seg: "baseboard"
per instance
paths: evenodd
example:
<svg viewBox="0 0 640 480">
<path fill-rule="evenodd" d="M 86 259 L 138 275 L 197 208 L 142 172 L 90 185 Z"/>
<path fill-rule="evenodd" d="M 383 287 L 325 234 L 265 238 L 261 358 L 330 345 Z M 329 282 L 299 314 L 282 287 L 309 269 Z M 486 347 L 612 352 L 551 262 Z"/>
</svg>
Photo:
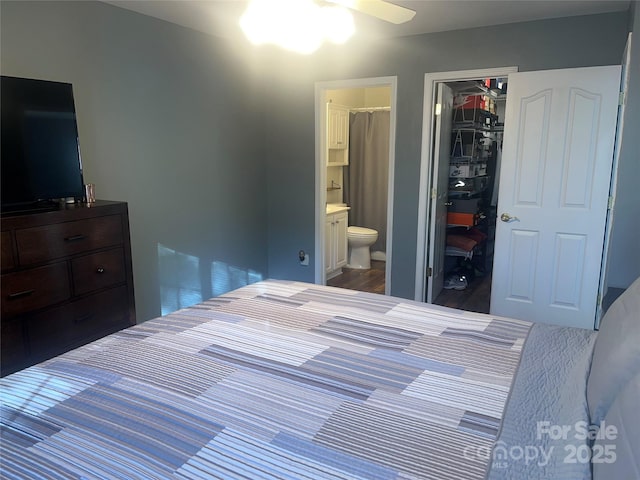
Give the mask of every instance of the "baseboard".
<svg viewBox="0 0 640 480">
<path fill-rule="evenodd" d="M 333 271 L 326 274 L 325 277 L 326 280 L 329 280 L 337 276 L 342 274 L 343 272 L 342 268 L 340 268 L 338 269 Z"/>
<path fill-rule="evenodd" d="M 385 261 L 386 263 L 386 253 L 381 251 L 372 251 L 370 255 L 372 260 L 381 261 Z"/>
</svg>

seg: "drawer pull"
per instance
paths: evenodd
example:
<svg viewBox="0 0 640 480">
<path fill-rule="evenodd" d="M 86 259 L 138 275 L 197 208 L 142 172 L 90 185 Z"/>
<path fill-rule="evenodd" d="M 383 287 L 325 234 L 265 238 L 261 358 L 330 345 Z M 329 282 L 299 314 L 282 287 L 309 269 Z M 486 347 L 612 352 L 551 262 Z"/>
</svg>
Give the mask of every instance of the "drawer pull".
<svg viewBox="0 0 640 480">
<path fill-rule="evenodd" d="M 31 295 L 36 291 L 32 289 L 31 290 L 27 290 L 15 293 L 9 294 L 8 297 L 9 300 L 12 300 Z"/>
<path fill-rule="evenodd" d="M 92 314 L 87 314 L 83 315 L 74 319 L 74 323 L 77 324 L 84 323 L 88 321 L 94 317 L 94 315 Z"/>
<path fill-rule="evenodd" d="M 101 274 L 105 272 L 105 268 L 101 266 L 99 266 L 98 268 L 97 266 L 96 273 Z"/>
<path fill-rule="evenodd" d="M 75 235 L 67 237 L 64 238 L 65 241 L 70 242 L 82 240 L 86 239 L 86 236 L 82 234 L 78 234 L 80 235 Z"/>
</svg>

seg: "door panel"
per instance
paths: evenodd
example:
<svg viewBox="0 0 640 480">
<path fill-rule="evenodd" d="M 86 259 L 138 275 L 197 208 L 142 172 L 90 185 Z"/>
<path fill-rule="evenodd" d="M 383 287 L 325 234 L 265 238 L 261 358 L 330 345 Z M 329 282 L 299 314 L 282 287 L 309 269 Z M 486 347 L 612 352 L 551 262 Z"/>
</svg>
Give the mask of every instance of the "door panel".
<svg viewBox="0 0 640 480">
<path fill-rule="evenodd" d="M 515 168 L 515 180 L 516 188 L 515 201 L 519 205 L 541 206 L 542 191 L 548 142 L 551 96 L 551 92 L 547 90 L 531 97 L 522 99 L 520 125 L 521 134 L 518 138 L 516 163 Z"/>
<path fill-rule="evenodd" d="M 598 123 L 601 98 L 577 89 L 571 89 L 567 134 L 565 139 L 563 163 L 562 201 L 560 206 L 565 207 L 589 208 L 590 203 L 592 175 L 595 168 Z"/>
<path fill-rule="evenodd" d="M 583 235 L 557 234 L 556 237 L 554 255 L 554 272 L 551 287 L 552 296 L 551 299 L 551 304 L 555 306 L 569 308 L 578 310 L 580 303 L 580 293 L 582 289 L 582 273 L 584 269 L 586 245 L 587 236 Z"/>
<path fill-rule="evenodd" d="M 444 261 L 446 244 L 447 210 L 449 170 L 449 165 L 451 153 L 451 139 L 453 112 L 453 90 L 444 83 L 438 83 L 437 102 L 439 111 L 435 120 L 435 137 L 433 171 L 432 176 L 433 182 L 431 202 L 430 236 L 428 265 L 431 269 L 432 274 L 427 280 L 427 291 L 426 299 L 428 303 L 432 303 L 443 289 L 444 275 Z"/>
<path fill-rule="evenodd" d="M 519 264 L 519 259 L 526 258 L 536 259 L 538 255 L 538 250 L 539 232 L 519 230 L 513 229 L 511 233 L 509 256 L 508 260 L 509 272 L 509 278 L 507 284 L 509 286 L 508 299 L 512 301 L 525 302 L 532 303 L 534 298 L 534 281 L 536 273 L 536 262 L 532 262 L 532 268 L 525 270 L 518 268 Z"/>
<path fill-rule="evenodd" d="M 518 73 L 510 75 L 506 112 L 498 214 L 509 214 L 497 226 L 491 304 L 491 313 L 547 323 L 594 328 L 603 245 L 616 122 L 620 66 Z"/>
</svg>

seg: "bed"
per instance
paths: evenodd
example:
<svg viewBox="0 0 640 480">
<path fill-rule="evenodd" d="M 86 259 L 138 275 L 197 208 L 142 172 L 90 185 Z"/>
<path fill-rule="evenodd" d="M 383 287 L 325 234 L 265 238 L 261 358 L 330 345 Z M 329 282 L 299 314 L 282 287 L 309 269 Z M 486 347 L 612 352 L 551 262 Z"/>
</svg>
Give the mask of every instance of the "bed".
<svg viewBox="0 0 640 480">
<path fill-rule="evenodd" d="M 449 309 L 396 298 L 303 283 L 271 280 L 260 282 L 124 330 L 2 379 L 1 478 L 102 479 L 226 478 L 231 479 L 391 479 L 638 478 L 639 425 L 636 414 L 640 372 L 640 281 L 636 281 L 606 314 L 601 332 L 551 326 Z M 613 424 L 619 433 L 602 438 L 577 433 L 596 430 L 588 426 L 602 422 Z M 602 450 L 601 462 L 590 454 Z"/>
</svg>

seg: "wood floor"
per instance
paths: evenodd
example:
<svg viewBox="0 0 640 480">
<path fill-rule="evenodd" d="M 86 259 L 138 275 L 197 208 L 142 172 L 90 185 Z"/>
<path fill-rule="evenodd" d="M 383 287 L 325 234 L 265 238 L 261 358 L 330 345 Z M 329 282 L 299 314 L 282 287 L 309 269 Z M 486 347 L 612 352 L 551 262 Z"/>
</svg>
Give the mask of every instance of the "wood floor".
<svg viewBox="0 0 640 480">
<path fill-rule="evenodd" d="M 368 270 L 343 268 L 343 273 L 327 281 L 327 285 L 337 287 L 360 291 L 382 294 L 385 294 L 385 270 L 386 262 L 371 260 L 371 269 Z"/>
<path fill-rule="evenodd" d="M 465 290 L 443 290 L 434 303 L 439 305 L 482 313 L 490 313 L 491 275 L 487 275 L 483 277 L 477 277 L 471 281 Z M 385 294 L 385 262 L 371 260 L 371 269 L 367 270 L 352 269 L 344 268 L 342 274 L 327 281 L 326 285 L 354 290 L 381 294 Z"/>
</svg>

